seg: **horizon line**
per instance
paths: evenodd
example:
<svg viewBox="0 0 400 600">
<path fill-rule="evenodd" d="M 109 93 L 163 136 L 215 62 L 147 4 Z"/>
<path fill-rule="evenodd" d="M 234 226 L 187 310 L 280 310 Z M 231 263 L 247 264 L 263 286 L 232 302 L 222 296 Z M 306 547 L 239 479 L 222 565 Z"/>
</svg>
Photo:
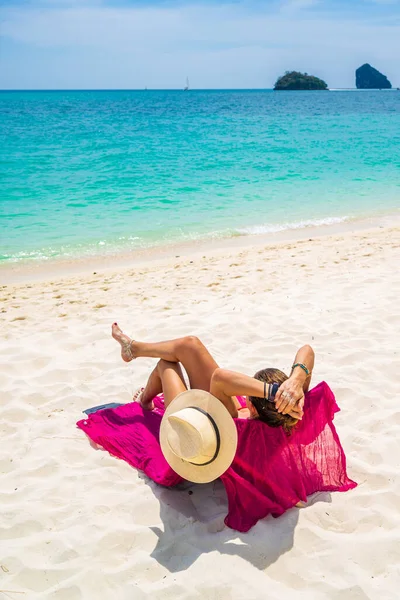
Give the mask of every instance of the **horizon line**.
<svg viewBox="0 0 400 600">
<path fill-rule="evenodd" d="M 399 91 L 400 87 L 395 85 L 390 88 L 367 88 L 345 87 L 329 87 L 324 90 L 276 90 L 273 88 L 262 87 L 258 88 L 249 88 L 245 87 L 241 88 L 192 88 L 188 90 L 181 88 L 58 88 L 0 88 L 0 93 L 3 92 L 121 92 L 125 91 L 130 92 L 183 92 L 222 91 Z"/>
</svg>

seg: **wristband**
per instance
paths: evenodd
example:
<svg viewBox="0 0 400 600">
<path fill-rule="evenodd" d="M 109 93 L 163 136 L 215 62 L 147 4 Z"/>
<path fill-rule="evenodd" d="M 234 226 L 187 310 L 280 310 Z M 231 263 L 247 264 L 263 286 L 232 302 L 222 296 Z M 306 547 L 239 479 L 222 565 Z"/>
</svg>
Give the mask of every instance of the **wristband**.
<svg viewBox="0 0 400 600">
<path fill-rule="evenodd" d="M 274 402 L 276 394 L 280 386 L 278 383 L 269 384 L 268 400 L 271 402 Z"/>
<path fill-rule="evenodd" d="M 302 363 L 294 363 L 292 366 L 292 372 L 296 367 L 300 367 L 306 374 L 308 378 L 311 374 L 311 371 Z"/>
</svg>

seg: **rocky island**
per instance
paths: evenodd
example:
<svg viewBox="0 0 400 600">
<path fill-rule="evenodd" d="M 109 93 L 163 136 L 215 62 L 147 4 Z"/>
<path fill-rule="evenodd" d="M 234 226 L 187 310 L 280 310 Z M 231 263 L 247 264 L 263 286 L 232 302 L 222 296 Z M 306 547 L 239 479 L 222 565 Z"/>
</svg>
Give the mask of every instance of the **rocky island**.
<svg viewBox="0 0 400 600">
<path fill-rule="evenodd" d="M 360 67 L 356 70 L 356 85 L 357 89 L 391 89 L 392 85 L 385 75 L 384 75 L 370 65 L 371 64 L 366 63 Z"/>
<path fill-rule="evenodd" d="M 274 90 L 327 90 L 328 87 L 326 82 L 314 76 L 294 71 L 290 72 L 287 71 L 283 76 L 279 77 L 274 86 Z"/>
</svg>

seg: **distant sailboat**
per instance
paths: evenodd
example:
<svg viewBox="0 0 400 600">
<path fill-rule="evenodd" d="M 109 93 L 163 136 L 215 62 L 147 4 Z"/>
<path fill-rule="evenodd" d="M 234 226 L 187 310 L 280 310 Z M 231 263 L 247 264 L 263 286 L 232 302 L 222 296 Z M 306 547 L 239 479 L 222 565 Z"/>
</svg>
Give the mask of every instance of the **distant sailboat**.
<svg viewBox="0 0 400 600">
<path fill-rule="evenodd" d="M 184 91 L 188 91 L 189 89 L 189 80 L 187 76 L 186 81 L 186 86 L 184 87 Z"/>
</svg>

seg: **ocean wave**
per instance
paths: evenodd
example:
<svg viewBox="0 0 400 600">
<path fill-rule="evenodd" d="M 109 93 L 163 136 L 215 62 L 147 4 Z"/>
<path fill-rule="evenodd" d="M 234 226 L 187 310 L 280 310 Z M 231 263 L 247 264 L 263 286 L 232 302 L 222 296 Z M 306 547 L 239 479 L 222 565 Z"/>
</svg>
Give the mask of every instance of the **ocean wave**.
<svg viewBox="0 0 400 600">
<path fill-rule="evenodd" d="M 169 231 L 167 235 L 160 237 L 160 235 L 148 238 L 137 236 L 119 236 L 117 240 L 107 240 L 101 239 L 87 243 L 80 243 L 68 245 L 63 245 L 57 248 L 53 247 L 48 247 L 27 251 L 20 251 L 13 254 L 0 253 L 0 262 L 39 261 L 45 261 L 58 258 L 71 259 L 87 256 L 101 255 L 111 255 L 139 249 L 143 250 L 157 247 L 165 247 L 190 241 L 195 242 L 203 240 L 221 239 L 251 235 L 260 235 L 268 233 L 276 233 L 288 230 L 295 230 L 342 223 L 351 217 L 345 216 L 281 223 L 257 225 L 251 225 L 246 227 L 207 231 L 190 231 L 183 229 Z"/>
<path fill-rule="evenodd" d="M 236 229 L 235 231 L 242 235 L 260 235 L 266 233 L 275 233 L 287 230 L 291 230 L 337 224 L 348 220 L 349 216 L 345 216 L 341 217 L 330 217 L 312 220 L 306 220 L 294 222 L 289 222 L 278 224 L 267 224 L 251 226 Z"/>
</svg>

